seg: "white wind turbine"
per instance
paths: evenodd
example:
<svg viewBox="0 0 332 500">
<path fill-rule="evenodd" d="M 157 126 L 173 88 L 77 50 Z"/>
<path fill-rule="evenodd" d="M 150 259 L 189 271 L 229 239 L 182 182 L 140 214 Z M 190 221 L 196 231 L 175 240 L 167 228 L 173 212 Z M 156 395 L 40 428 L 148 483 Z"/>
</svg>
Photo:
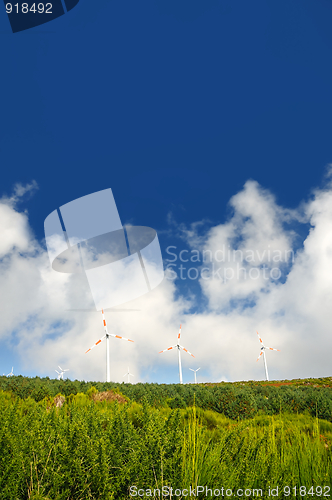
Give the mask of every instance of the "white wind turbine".
<svg viewBox="0 0 332 500">
<path fill-rule="evenodd" d="M 195 384 L 197 383 L 196 376 L 196 372 L 201 368 L 199 368 L 195 370 L 190 368 L 188 369 L 194 372 Z"/>
<path fill-rule="evenodd" d="M 281 352 L 280 351 L 279 349 L 276 349 L 264 346 L 263 342 L 261 338 L 258 333 L 259 332 L 256 332 L 258 336 L 261 343 L 261 351 L 256 361 L 257 362 L 260 358 L 263 355 L 265 370 L 266 375 L 266 379 L 267 381 L 269 380 L 267 367 L 265 351 L 267 349 Z"/>
<path fill-rule="evenodd" d="M 90 351 L 99 344 L 105 339 L 106 339 L 106 381 L 110 383 L 110 373 L 109 352 L 109 337 L 112 337 L 125 340 L 132 342 L 134 342 L 134 341 L 114 334 L 110 334 L 107 329 L 107 326 L 104 314 L 104 312 L 102 309 L 102 314 L 104 327 L 105 331 L 105 335 L 100 339 L 90 348 L 85 352 L 87 353 Z"/>
<path fill-rule="evenodd" d="M 58 375 L 58 380 L 62 379 L 63 381 L 63 376 L 66 371 L 69 371 L 69 369 L 64 369 L 64 370 L 59 366 L 58 367 L 60 370 L 60 372 L 56 371 L 58 370 L 55 370 Z"/>
<path fill-rule="evenodd" d="M 182 374 L 181 359 L 181 355 L 180 353 L 181 349 L 183 350 L 193 357 L 196 357 L 192 354 L 185 348 L 179 344 L 181 333 L 181 326 L 183 325 L 180 325 L 180 327 L 178 335 L 178 340 L 176 345 L 174 346 L 172 346 L 164 350 L 159 352 L 160 353 L 162 353 L 172 349 L 178 349 L 178 354 L 179 370 L 179 374 L 180 384 L 183 384 Z"/>
<path fill-rule="evenodd" d="M 13 370 L 13 366 L 12 369 L 10 373 L 6 375 L 8 376 L 6 377 L 10 376 L 13 376 L 14 375 Z"/>
<path fill-rule="evenodd" d="M 133 376 L 134 378 L 134 375 L 130 373 L 129 368 L 128 366 L 128 370 L 126 374 L 125 373 L 123 377 L 128 376 L 128 383 L 130 383 L 130 376 Z"/>
</svg>

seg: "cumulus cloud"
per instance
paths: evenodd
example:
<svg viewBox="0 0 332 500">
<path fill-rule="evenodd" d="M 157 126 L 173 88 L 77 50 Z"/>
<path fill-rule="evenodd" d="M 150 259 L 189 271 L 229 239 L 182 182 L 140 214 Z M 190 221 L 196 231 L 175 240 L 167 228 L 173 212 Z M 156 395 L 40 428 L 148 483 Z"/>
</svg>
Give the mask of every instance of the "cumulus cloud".
<svg viewBox="0 0 332 500">
<path fill-rule="evenodd" d="M 105 349 L 103 345 L 86 355 L 84 353 L 92 344 L 104 335 L 101 313 L 73 311 L 69 309 L 82 304 L 84 290 L 79 276 L 54 271 L 51 267 L 49 257 L 44 247 L 34 237 L 30 227 L 27 213 L 18 211 L 15 194 L 10 198 L 0 199 L 0 219 L 2 227 L 0 274 L 0 293 L 2 304 L 2 320 L 0 324 L 0 340 L 7 349 L 12 349 L 21 359 L 22 371 L 33 371 L 53 376 L 57 365 L 69 367 L 71 378 L 103 380 L 105 376 Z M 130 344 L 111 338 L 111 370 L 113 378 L 122 381 L 122 374 L 129 364 L 136 375 L 136 380 L 140 380 L 144 371 L 154 372 L 153 363 L 163 344 L 169 345 L 170 337 L 175 338 L 176 331 L 184 313 L 190 307 L 188 301 L 181 297 L 174 301 L 175 288 L 174 284 L 165 280 L 161 286 L 127 307 L 139 309 L 137 312 L 106 313 L 110 333 L 134 339 L 136 344 Z M 26 189 L 22 187 L 20 193 L 25 193 Z M 168 334 L 175 332 L 173 336 Z"/>
<path fill-rule="evenodd" d="M 199 282 L 207 301 L 207 308 L 204 314 L 187 318 L 192 332 L 208 332 L 209 342 L 202 343 L 205 359 L 211 358 L 211 374 L 218 378 L 223 374 L 232 380 L 258 378 L 264 373 L 260 362 L 255 367 L 251 362 L 259 352 L 259 345 L 255 331 L 259 331 L 266 345 L 281 349 L 280 353 L 267 353 L 268 360 L 274 379 L 331 375 L 329 362 L 332 345 L 330 330 L 330 305 L 332 290 L 332 234 L 330 229 L 332 220 L 332 192 L 330 182 L 322 189 L 315 190 L 311 200 L 292 211 L 279 206 L 272 195 L 255 181 L 248 181 L 242 190 L 230 199 L 231 215 L 225 223 L 211 228 L 204 235 L 197 236 L 191 227 L 187 233 L 188 244 L 208 256 L 203 265 L 206 270 L 200 276 Z M 298 237 L 292 227 L 292 221 L 309 223 L 311 228 L 303 244 L 297 251 L 292 250 Z M 218 349 L 218 362 L 214 349 Z M 242 270 L 237 273 L 238 265 Z M 182 233 L 187 234 L 182 226 Z"/>
<path fill-rule="evenodd" d="M 268 293 L 273 286 L 275 279 L 279 279 L 294 259 L 293 245 L 297 234 L 291 229 L 291 223 L 300 217 L 299 212 L 287 210 L 277 204 L 273 195 L 254 181 L 247 181 L 242 190 L 231 198 L 229 205 L 232 210 L 232 215 L 226 222 L 210 229 L 201 242 L 200 249 L 205 256 L 205 264 L 208 268 L 201 278 L 200 282 L 203 290 L 209 300 L 210 308 L 226 308 L 235 302 L 244 303 L 255 301 L 261 293 Z M 194 241 L 191 234 L 189 241 Z"/>
<path fill-rule="evenodd" d="M 31 182 L 24 185 L 20 183 L 16 183 L 13 188 L 13 191 L 10 197 L 3 195 L 1 199 L 1 203 L 10 205 L 11 207 L 15 207 L 19 203 L 32 197 L 39 188 L 38 183 L 33 179 Z"/>
<path fill-rule="evenodd" d="M 140 310 L 136 312 L 106 314 L 110 332 L 136 340 L 133 344 L 111 338 L 111 379 L 121 382 L 128 365 L 135 381 L 154 381 L 158 370 L 164 370 L 165 382 L 177 381 L 177 357 L 173 351 L 158 355 L 158 351 L 175 344 L 178 327 L 182 323 L 182 344 L 196 356 L 195 361 L 183 352 L 184 382 L 194 378 L 188 368 L 202 367 L 197 374 L 198 380 L 244 380 L 265 378 L 262 361 L 255 363 L 260 350 L 256 329 L 268 346 L 278 348 L 280 352 L 267 352 L 270 378 L 278 379 L 330 375 L 330 354 L 332 347 L 330 328 L 330 305 L 332 297 L 332 188 L 328 178 L 324 188 L 313 191 L 311 199 L 293 211 L 279 205 L 272 193 L 251 180 L 229 202 L 230 214 L 225 222 L 205 230 L 206 224 L 199 221 L 188 227 L 181 224 L 176 228 L 189 249 L 206 255 L 206 260 L 200 264 L 200 273 L 196 282 L 198 297 L 207 307 L 195 311 L 193 295 L 181 295 L 181 280 L 165 280 L 157 289 L 123 306 Z M 4 201 L 0 205 L 1 242 L 0 247 L 0 293 L 2 305 L 2 320 L 0 324 L 0 342 L 20 356 L 22 369 L 52 376 L 57 365 L 70 369 L 70 378 L 101 380 L 105 379 L 105 349 L 102 344 L 84 356 L 85 351 L 104 334 L 100 313 L 67 311 L 71 297 L 79 295 L 80 289 L 71 275 L 52 271 L 45 248 L 33 236 L 26 213 L 18 210 L 17 204 Z M 300 247 L 294 224 L 310 223 L 310 230 Z M 238 263 L 243 269 L 236 275 Z M 221 214 L 226 207 L 220 206 Z"/>
<path fill-rule="evenodd" d="M 18 212 L 12 207 L 4 203 L 1 203 L 1 207 L 0 230 L 1 234 L 0 243 L 0 258 L 2 258 L 9 254 L 15 249 L 18 251 L 25 252 L 29 249 L 31 242 L 29 231 L 28 219 L 26 215 Z"/>
</svg>

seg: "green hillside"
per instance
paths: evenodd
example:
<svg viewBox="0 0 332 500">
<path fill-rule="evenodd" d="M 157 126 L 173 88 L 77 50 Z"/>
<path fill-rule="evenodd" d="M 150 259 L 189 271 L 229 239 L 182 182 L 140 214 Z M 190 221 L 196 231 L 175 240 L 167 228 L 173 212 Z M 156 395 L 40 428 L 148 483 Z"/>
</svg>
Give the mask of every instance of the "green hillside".
<svg viewBox="0 0 332 500">
<path fill-rule="evenodd" d="M 47 397 L 52 397 L 60 393 L 66 396 L 85 393 L 94 386 L 99 392 L 118 389 L 133 402 L 141 403 L 145 401 L 149 404 L 156 407 L 183 408 L 194 405 L 194 397 L 196 407 L 221 413 L 232 419 L 241 419 L 253 417 L 260 414 L 276 415 L 281 412 L 298 413 L 306 413 L 332 422 L 332 377 L 317 379 L 309 379 L 285 381 L 259 382 L 250 381 L 246 382 L 205 384 L 152 384 L 148 383 L 128 384 L 122 384 L 99 382 L 87 382 L 42 378 L 31 378 L 19 376 L 14 377 L 0 377 L 0 390 L 8 391 L 23 399 L 30 397 L 38 402 Z"/>
<path fill-rule="evenodd" d="M 83 383 L 78 381 L 15 377 L 1 377 L 0 385 L 0 500 L 73 500 L 84 499 L 122 500 L 132 498 L 263 498 L 328 497 L 332 483 L 332 395 L 331 379 L 261 383 L 257 382 L 185 385 Z"/>
</svg>

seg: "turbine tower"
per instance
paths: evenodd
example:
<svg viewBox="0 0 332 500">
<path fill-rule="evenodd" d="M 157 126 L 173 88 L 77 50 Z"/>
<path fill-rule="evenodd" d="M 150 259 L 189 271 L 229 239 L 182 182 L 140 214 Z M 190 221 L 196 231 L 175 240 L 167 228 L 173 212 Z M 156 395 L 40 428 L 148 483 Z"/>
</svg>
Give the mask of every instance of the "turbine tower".
<svg viewBox="0 0 332 500">
<path fill-rule="evenodd" d="M 134 378 L 134 375 L 130 373 L 129 368 L 128 366 L 128 370 L 126 374 L 124 374 L 123 378 L 126 376 L 128 376 L 128 383 L 130 383 L 130 376 L 133 376 Z"/>
<path fill-rule="evenodd" d="M 162 353 L 172 349 L 177 349 L 178 351 L 179 374 L 180 384 L 183 384 L 182 374 L 181 357 L 180 351 L 183 350 L 193 357 L 196 357 L 192 354 L 185 348 L 179 344 L 181 333 L 181 326 L 183 325 L 180 325 L 180 327 L 178 335 L 178 339 L 177 344 L 168 348 L 164 350 L 159 352 L 160 353 Z"/>
<path fill-rule="evenodd" d="M 257 362 L 263 354 L 264 364 L 265 368 L 266 380 L 269 381 L 266 358 L 265 351 L 267 349 L 281 352 L 280 351 L 279 349 L 276 349 L 264 346 L 263 342 L 261 338 L 258 333 L 259 332 L 256 332 L 261 343 L 261 351 L 256 361 Z"/>
<path fill-rule="evenodd" d="M 195 370 L 190 368 L 188 369 L 194 372 L 195 385 L 197 383 L 196 376 L 196 372 L 201 368 L 199 368 Z"/>
<path fill-rule="evenodd" d="M 110 373 L 109 352 L 109 337 L 112 337 L 125 340 L 127 341 L 134 342 L 134 341 L 114 334 L 110 334 L 107 329 L 106 319 L 105 318 L 103 309 L 101 310 L 102 314 L 104 327 L 105 331 L 105 335 L 100 339 L 90 348 L 85 352 L 87 353 L 90 351 L 99 344 L 105 339 L 106 339 L 106 381 L 110 383 Z"/>
<path fill-rule="evenodd" d="M 64 369 L 64 370 L 59 366 L 58 367 L 60 370 L 60 372 L 56 371 L 58 370 L 55 370 L 58 375 L 58 380 L 62 379 L 63 381 L 63 376 L 66 371 L 69 371 L 69 369 Z"/>
</svg>

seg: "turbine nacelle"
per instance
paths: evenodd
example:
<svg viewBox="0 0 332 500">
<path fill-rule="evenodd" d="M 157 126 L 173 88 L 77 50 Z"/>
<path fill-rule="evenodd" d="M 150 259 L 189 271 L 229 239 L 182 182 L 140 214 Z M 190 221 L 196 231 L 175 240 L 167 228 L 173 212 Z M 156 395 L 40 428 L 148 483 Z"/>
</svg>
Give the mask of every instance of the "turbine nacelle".
<svg viewBox="0 0 332 500">
<path fill-rule="evenodd" d="M 125 376 L 128 376 L 128 383 L 130 383 L 130 376 L 134 377 L 134 375 L 130 373 L 129 368 L 128 366 L 128 370 L 127 373 L 123 375 L 123 379 Z"/>
<path fill-rule="evenodd" d="M 190 368 L 188 369 L 194 372 L 195 384 L 197 383 L 196 374 L 198 370 L 199 372 L 200 368 L 199 366 L 199 368 L 195 370 Z"/>
<path fill-rule="evenodd" d="M 266 377 L 266 380 L 269 380 L 267 366 L 265 352 L 266 348 L 267 349 L 274 351 L 280 351 L 281 350 L 273 348 L 264 346 L 263 342 L 258 332 L 256 332 L 260 341 L 262 345 L 261 347 L 261 351 L 256 361 L 257 362 L 263 354 Z"/>
<path fill-rule="evenodd" d="M 101 313 L 102 311 L 103 322 L 105 333 L 105 335 L 95 343 L 92 347 L 88 349 L 85 353 L 87 353 L 102 342 L 102 341 L 106 339 L 107 352 L 106 355 L 106 382 L 110 382 L 109 358 L 109 337 L 113 337 L 119 339 L 125 340 L 130 342 L 134 342 L 133 340 L 117 335 L 109 333 L 107 327 L 106 319 L 105 318 L 104 311 L 102 308 Z"/>
<path fill-rule="evenodd" d="M 186 352 L 193 357 L 196 357 L 191 353 L 187 350 L 187 349 L 180 345 L 179 340 L 180 342 L 181 333 L 181 329 L 182 325 L 180 325 L 180 327 L 178 335 L 178 339 L 177 344 L 168 348 L 164 350 L 159 352 L 160 354 L 169 350 L 176 349 L 178 350 L 179 372 L 180 384 L 182 384 L 183 383 L 182 376 L 181 357 L 180 354 L 181 350 L 185 351 Z"/>
<path fill-rule="evenodd" d="M 60 372 L 56 371 L 58 370 L 55 370 L 58 375 L 58 380 L 62 379 L 63 381 L 63 376 L 66 371 L 69 371 L 69 369 L 63 369 L 59 366 L 58 367 L 60 370 Z"/>
</svg>

